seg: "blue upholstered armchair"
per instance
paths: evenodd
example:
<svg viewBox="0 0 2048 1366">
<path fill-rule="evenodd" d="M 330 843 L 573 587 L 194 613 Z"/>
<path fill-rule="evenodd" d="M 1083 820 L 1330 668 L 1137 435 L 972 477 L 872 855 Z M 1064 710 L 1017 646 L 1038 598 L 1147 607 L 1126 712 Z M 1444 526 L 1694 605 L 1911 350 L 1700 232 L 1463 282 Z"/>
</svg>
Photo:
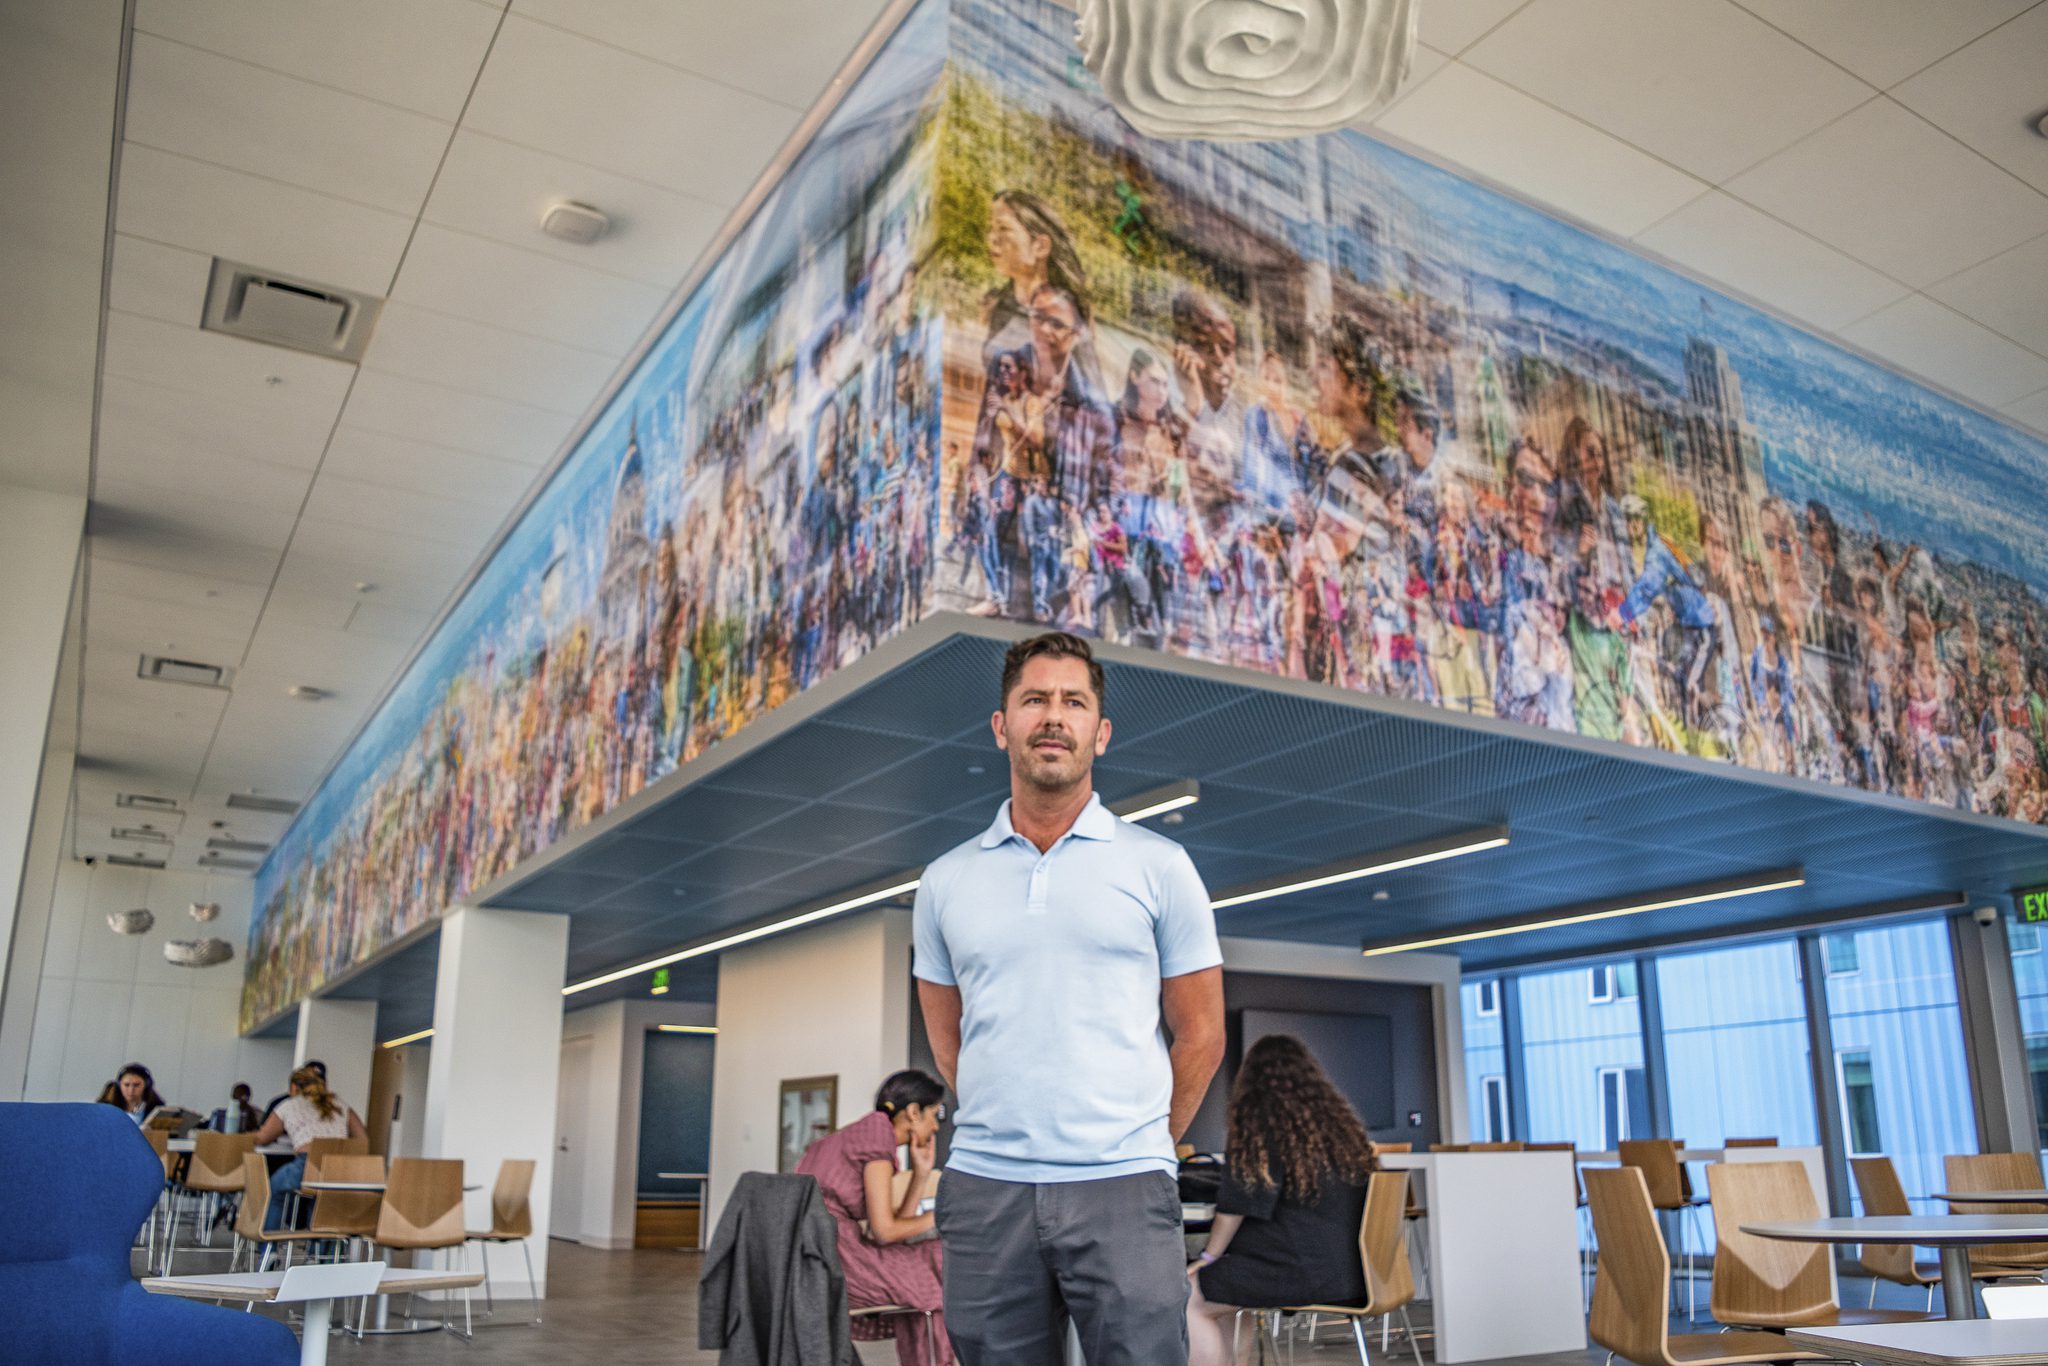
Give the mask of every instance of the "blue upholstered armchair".
<svg viewBox="0 0 2048 1366">
<path fill-rule="evenodd" d="M 0 1363 L 62 1363 L 66 1366 L 218 1366 L 224 1362 L 284 1365 L 298 1361 L 297 1342 L 288 1327 L 259 1315 L 148 1294 L 130 1274 L 130 1245 L 163 1186 L 163 1166 L 132 1121 L 114 1107 L 94 1104 L 0 1104 L 0 1305 Z"/>
</svg>

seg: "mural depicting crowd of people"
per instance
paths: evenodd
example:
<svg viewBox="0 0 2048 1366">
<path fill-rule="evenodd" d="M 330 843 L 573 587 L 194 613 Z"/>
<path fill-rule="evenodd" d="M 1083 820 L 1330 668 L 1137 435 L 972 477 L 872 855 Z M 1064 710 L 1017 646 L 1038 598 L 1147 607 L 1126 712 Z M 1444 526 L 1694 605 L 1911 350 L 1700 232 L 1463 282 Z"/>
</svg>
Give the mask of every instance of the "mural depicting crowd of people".
<svg viewBox="0 0 2048 1366">
<path fill-rule="evenodd" d="M 2048 552 L 2031 515 L 2048 461 L 2045 444 L 1602 241 L 1353 133 L 1272 145 L 1148 142 L 1129 131 L 1069 62 L 1072 14 L 1045 0 L 958 0 L 920 10 L 850 97 L 869 131 L 837 123 L 728 251 L 349 750 L 259 873 L 242 1018 L 258 1024 L 910 623 L 941 609 L 1044 623 L 1118 642 L 1585 736 L 1665 749 L 2037 823 L 2048 817 Z"/>
<path fill-rule="evenodd" d="M 943 607 L 1043 622 L 1108 639 L 1584 735 L 1673 750 L 2035 822 L 2048 814 L 2048 623 L 2039 564 L 1986 565 L 1966 555 L 1972 510 L 1952 504 L 1917 527 L 1854 466 L 1859 459 L 1917 461 L 1928 484 L 1997 485 L 2001 452 L 2041 484 L 2048 448 L 1622 251 L 1352 134 L 1312 147 L 1141 144 L 1030 42 L 1039 0 L 986 0 L 965 8 L 970 56 L 957 70 L 943 165 L 978 211 L 977 234 L 955 232 L 947 367 L 975 393 L 946 393 Z M 1825 375 L 1766 417 L 1750 410 L 1732 353 L 1787 358 L 1855 373 L 1883 405 L 1862 431 L 1835 422 Z M 1772 441 L 1814 444 L 1839 475 L 1825 487 Z M 1491 218 L 1489 233 L 1459 237 L 1449 225 Z M 1633 320 L 1673 297 L 1645 334 Z"/>
</svg>

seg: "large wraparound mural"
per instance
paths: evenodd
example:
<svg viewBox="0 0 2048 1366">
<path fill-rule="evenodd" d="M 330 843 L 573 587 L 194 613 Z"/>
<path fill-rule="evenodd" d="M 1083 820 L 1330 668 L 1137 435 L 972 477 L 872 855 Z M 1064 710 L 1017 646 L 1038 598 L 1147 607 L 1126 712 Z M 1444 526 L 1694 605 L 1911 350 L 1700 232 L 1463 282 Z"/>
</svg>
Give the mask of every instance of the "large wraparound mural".
<svg viewBox="0 0 2048 1366">
<path fill-rule="evenodd" d="M 2048 817 L 2048 656 L 2042 639 L 2048 558 L 2034 525 L 2048 446 L 1611 245 L 1355 134 L 1261 146 L 1147 142 L 1116 119 L 1071 54 L 1071 13 L 1040 0 L 936 0 L 916 13 L 625 386 L 298 819 L 259 874 L 242 1019 L 258 1023 L 929 610 L 957 610 L 1049 623 L 1120 642 L 2030 821 Z"/>
</svg>

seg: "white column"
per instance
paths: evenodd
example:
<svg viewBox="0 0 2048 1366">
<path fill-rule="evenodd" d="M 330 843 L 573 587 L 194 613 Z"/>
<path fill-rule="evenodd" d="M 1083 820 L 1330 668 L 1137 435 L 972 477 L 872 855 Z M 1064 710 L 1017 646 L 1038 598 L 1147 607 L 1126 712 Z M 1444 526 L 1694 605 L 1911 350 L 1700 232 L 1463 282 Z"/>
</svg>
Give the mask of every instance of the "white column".
<svg viewBox="0 0 2048 1366">
<path fill-rule="evenodd" d="M 428 1069 L 423 1140 L 424 1156 L 463 1160 L 466 1183 L 481 1186 L 468 1197 L 469 1228 L 489 1227 L 491 1185 L 504 1158 L 526 1158 L 537 1162 L 531 1196 L 534 1230 L 530 1248 L 536 1285 L 528 1289 L 518 1255 L 492 1258 L 494 1293 L 515 1299 L 544 1294 L 550 1210 L 568 920 L 559 915 L 462 907 L 446 917 L 441 924 L 432 1049 Z"/>
<path fill-rule="evenodd" d="M 376 1048 L 377 1001 L 308 998 L 300 1002 L 292 1064 L 295 1069 L 312 1059 L 324 1063 L 330 1090 L 360 1115 L 368 1117 L 373 1055 Z"/>
<path fill-rule="evenodd" d="M 5 1018 L 6 1097 L 18 1096 L 23 1079 L 41 969 L 41 940 L 49 909 L 48 877 L 27 877 L 31 829 L 38 821 L 62 820 L 62 805 L 37 813 L 55 692 L 84 527 L 85 499 L 0 484 L 0 546 L 6 547 L 7 585 L 0 597 L 0 697 L 8 700 L 0 712 L 0 1018 Z M 10 953 L 19 919 L 37 951 L 16 956 Z M 54 832 L 43 829 L 36 844 L 54 851 Z M 36 905 L 21 902 L 24 892 L 40 897 Z M 68 755 L 48 756 L 68 763 Z"/>
</svg>

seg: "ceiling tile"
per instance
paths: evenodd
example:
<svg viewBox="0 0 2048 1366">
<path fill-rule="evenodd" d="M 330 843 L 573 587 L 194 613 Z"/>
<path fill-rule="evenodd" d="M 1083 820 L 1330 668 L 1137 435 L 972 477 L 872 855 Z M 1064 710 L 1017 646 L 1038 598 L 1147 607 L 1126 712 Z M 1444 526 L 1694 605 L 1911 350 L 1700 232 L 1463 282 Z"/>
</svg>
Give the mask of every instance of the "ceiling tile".
<svg viewBox="0 0 2048 1366">
<path fill-rule="evenodd" d="M 669 291 L 436 225 L 422 223 L 392 294 L 394 299 L 609 356 L 623 356 L 642 335 L 666 301 Z"/>
<path fill-rule="evenodd" d="M 799 120 L 799 110 L 515 15 L 508 17 L 481 76 L 464 120 L 466 126 L 564 157 L 728 204 L 740 199 Z M 694 6 L 689 13 L 701 19 L 708 11 Z"/>
<path fill-rule="evenodd" d="M 1528 0 L 1436 0 L 1419 4 L 1419 40 L 1455 57 L 1525 5 Z"/>
<path fill-rule="evenodd" d="M 1408 75 L 1395 99 L 1371 119 L 1368 124 L 1381 122 L 1391 110 L 1424 84 L 1451 60 L 1447 55 L 1425 44 L 1417 43 Z"/>
<path fill-rule="evenodd" d="M 2048 234 L 1930 287 L 1927 292 L 1977 321 L 2043 355 L 2048 355 Z"/>
<path fill-rule="evenodd" d="M 124 313 L 113 313 L 106 319 L 104 373 L 176 389 L 193 390 L 275 410 L 297 407 L 301 404 L 326 404 L 338 408 L 355 372 L 352 365 L 221 334 Z"/>
<path fill-rule="evenodd" d="M 130 480 L 111 472 L 96 477 L 92 503 L 95 526 L 145 524 L 179 531 L 196 537 L 211 537 L 281 552 L 290 538 L 296 510 L 281 511 L 251 500 L 237 491 L 229 478 L 187 478 L 173 487 L 165 482 Z"/>
<path fill-rule="evenodd" d="M 341 401 L 328 386 L 313 384 L 265 386 L 252 395 L 239 381 L 228 386 L 233 396 L 218 393 L 223 386 L 209 386 L 208 390 L 182 389 L 109 374 L 103 380 L 101 402 L 102 442 L 109 424 L 132 424 L 152 448 L 191 453 L 202 452 L 310 471 L 318 466 Z"/>
<path fill-rule="evenodd" d="M 415 213 L 423 201 L 453 128 L 448 123 L 146 34 L 135 35 L 124 128 L 126 140 L 395 212 Z"/>
<path fill-rule="evenodd" d="M 368 635 L 410 647 L 424 637 L 435 616 L 432 612 L 403 608 L 367 600 L 360 603 L 348 620 L 345 630 L 352 634 Z"/>
<path fill-rule="evenodd" d="M 1793 143 L 1869 97 L 1870 88 L 1727 0 L 1688 0 L 1684 3 L 1645 4 L 1640 0 L 1535 0 L 1461 56 L 1465 62 L 1705 179 L 1717 182 Z"/>
<path fill-rule="evenodd" d="M 2026 350 L 1922 295 L 1912 295 L 1841 331 L 1845 339 L 1979 403 L 1995 408 L 2023 397 L 2048 384 L 2048 359 Z"/>
<path fill-rule="evenodd" d="M 1900 280 L 1918 287 L 1949 276 L 2048 230 L 2048 200 L 1982 160 L 1960 154 L 1954 141 L 1890 100 L 1881 97 L 1728 183 L 1725 188 L 1740 198 L 1800 228 Z"/>
<path fill-rule="evenodd" d="M 535 467 L 473 452 L 425 443 L 343 424 L 337 431 L 321 472 L 381 485 L 387 488 L 480 502 L 516 502 L 537 479 Z"/>
<path fill-rule="evenodd" d="M 156 526 L 110 517 L 104 526 L 89 525 L 95 555 L 149 568 L 165 569 L 191 575 L 218 577 L 253 586 L 267 586 L 277 573 L 279 557 L 275 550 L 223 541 L 213 536 L 194 535 L 167 526 Z"/>
<path fill-rule="evenodd" d="M 410 218 L 131 143 L 124 146 L 120 169 L 117 225 L 122 231 L 232 260 L 378 296 L 388 290 L 414 224 Z"/>
<path fill-rule="evenodd" d="M 1525 196 L 1620 235 L 1633 235 L 1704 191 L 1707 186 L 1642 152 L 1490 77 L 1453 62 L 1406 97 L 1378 122 L 1379 127 L 1435 156 L 1471 170 Z"/>
<path fill-rule="evenodd" d="M 711 240 L 728 212 L 723 205 L 607 172 L 465 129 L 457 134 L 427 204 L 425 219 L 582 266 L 633 278 L 667 291 L 675 287 Z M 548 237 L 539 228 L 548 205 L 566 198 L 602 209 L 612 223 L 598 242 L 583 246 Z"/>
<path fill-rule="evenodd" d="M 2048 436 L 2048 387 L 2000 410 L 2003 414 Z"/>
<path fill-rule="evenodd" d="M 2033 0 L 1863 0 L 1735 0 L 1753 13 L 1879 88 L 1886 88 L 1945 56 L 2037 2 Z"/>
<path fill-rule="evenodd" d="M 132 491 L 148 489 L 203 498 L 217 497 L 282 518 L 286 529 L 304 501 L 312 476 L 310 471 L 167 441 L 159 428 L 108 413 L 102 418 L 95 470 L 95 499 L 117 484 Z"/>
<path fill-rule="evenodd" d="M 463 549 L 315 519 L 305 519 L 277 572 L 277 592 L 334 601 L 338 586 L 367 582 L 374 584 L 379 600 L 412 610 L 437 611 L 476 557 Z M 335 625 L 338 631 L 348 615 L 342 612 Z"/>
<path fill-rule="evenodd" d="M 363 361 L 364 367 L 483 395 L 516 401 L 571 415 L 583 413 L 619 367 L 616 357 L 585 351 L 542 339 L 393 301 L 384 308 Z"/>
<path fill-rule="evenodd" d="M 154 600 L 101 592 L 96 583 L 87 627 L 88 645 L 119 644 L 123 654 L 172 653 L 179 657 L 209 660 L 230 667 L 238 664 L 255 625 L 253 619 L 233 621 L 199 607 L 175 606 Z M 124 672 L 134 673 L 134 660 L 129 659 Z M 91 686 L 98 687 L 104 678 L 96 676 Z"/>
<path fill-rule="evenodd" d="M 236 623 L 239 629 L 252 629 L 261 610 L 264 596 L 261 590 L 219 578 L 153 571 L 129 564 L 95 557 L 90 561 L 91 591 L 96 595 L 103 592 L 115 598 L 130 598 L 219 613 L 224 621 Z"/>
<path fill-rule="evenodd" d="M 886 7 L 875 0 L 847 0 L 824 6 L 813 0 L 752 0 L 744 5 L 680 5 L 662 0 L 633 0 L 597 5 L 581 0 L 520 0 L 519 15 L 593 38 L 609 45 L 704 76 L 778 102 L 804 108 L 812 102 Z"/>
<path fill-rule="evenodd" d="M 2042 73 L 2048 72 L 2048 5 L 2036 4 L 2032 9 L 1900 85 L 1894 93 L 1900 101 L 2039 190 L 2048 192 L 2048 146 L 2034 128 L 2048 101 Z"/>
<path fill-rule="evenodd" d="M 456 121 L 498 24 L 493 9 L 465 0 L 296 0 L 284 7 L 268 0 L 138 0 L 135 29 L 451 122 Z"/>
<path fill-rule="evenodd" d="M 1698 198 L 1636 237 L 1636 241 L 1689 269 L 1753 297 L 1814 327 L 1834 328 L 1861 317 L 1909 292 L 1903 285 L 1722 192 L 1715 191 Z"/>
<path fill-rule="evenodd" d="M 171 322 L 196 326 L 202 316 L 212 261 L 206 254 L 117 233 L 107 283 L 109 307 Z"/>
<path fill-rule="evenodd" d="M 359 377 L 342 417 L 346 423 L 373 431 L 410 437 L 536 466 L 546 463 L 557 451 L 575 421 L 566 415 L 421 383 L 382 372 L 364 371 Z"/>
<path fill-rule="evenodd" d="M 315 482 L 306 506 L 306 516 L 442 543 L 466 549 L 473 556 L 479 553 L 511 508 L 510 498 L 496 507 L 476 501 L 441 498 L 410 491 L 396 498 L 390 487 L 338 477 L 324 471 Z"/>
</svg>

